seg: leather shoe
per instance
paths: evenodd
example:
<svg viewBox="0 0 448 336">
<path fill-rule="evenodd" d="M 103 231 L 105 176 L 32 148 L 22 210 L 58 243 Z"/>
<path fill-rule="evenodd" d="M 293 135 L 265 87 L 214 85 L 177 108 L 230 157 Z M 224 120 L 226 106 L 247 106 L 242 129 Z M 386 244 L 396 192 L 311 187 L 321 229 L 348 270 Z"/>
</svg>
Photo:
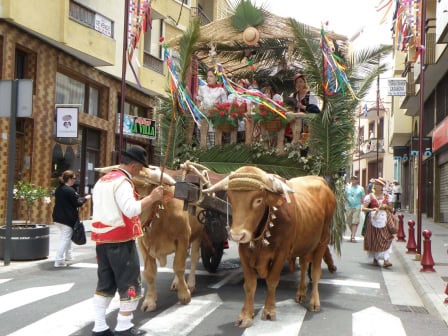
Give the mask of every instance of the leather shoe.
<svg viewBox="0 0 448 336">
<path fill-rule="evenodd" d="M 106 330 L 99 332 L 92 332 L 92 336 L 114 336 L 114 334 L 110 329 L 106 329 Z"/>
<path fill-rule="evenodd" d="M 391 264 L 388 260 L 385 260 L 383 264 L 383 267 L 386 268 L 391 267 L 392 266 L 392 262 Z"/>
<path fill-rule="evenodd" d="M 146 334 L 146 331 L 133 327 L 132 328 L 122 331 L 115 331 L 114 335 L 117 336 L 137 336 Z"/>
</svg>

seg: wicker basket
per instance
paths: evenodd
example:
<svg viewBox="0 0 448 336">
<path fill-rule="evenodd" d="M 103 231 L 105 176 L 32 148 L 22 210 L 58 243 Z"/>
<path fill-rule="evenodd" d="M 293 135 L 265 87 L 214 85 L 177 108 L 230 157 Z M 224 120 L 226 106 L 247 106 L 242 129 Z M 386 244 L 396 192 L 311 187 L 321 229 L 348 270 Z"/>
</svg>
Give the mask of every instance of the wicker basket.
<svg viewBox="0 0 448 336">
<path fill-rule="evenodd" d="M 235 130 L 235 126 L 226 124 L 222 124 L 222 125 L 217 126 L 217 130 L 218 129 L 223 132 L 226 133 L 231 132 Z"/>
<path fill-rule="evenodd" d="M 274 119 L 270 121 L 268 121 L 260 122 L 261 127 L 267 131 L 270 132 L 278 132 L 281 128 L 282 130 L 282 121 L 279 119 Z"/>
</svg>

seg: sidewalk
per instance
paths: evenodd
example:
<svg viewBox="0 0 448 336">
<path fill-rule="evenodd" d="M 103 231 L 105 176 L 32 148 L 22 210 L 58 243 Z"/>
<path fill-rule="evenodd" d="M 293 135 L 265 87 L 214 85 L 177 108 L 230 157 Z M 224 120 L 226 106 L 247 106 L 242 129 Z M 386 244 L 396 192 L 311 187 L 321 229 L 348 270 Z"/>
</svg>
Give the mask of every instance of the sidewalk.
<svg viewBox="0 0 448 336">
<path fill-rule="evenodd" d="M 50 225 L 50 236 L 49 257 L 45 259 L 40 260 L 22 261 L 11 261 L 9 265 L 5 266 L 3 260 L 0 260 L 0 274 L 13 271 L 24 270 L 32 268 L 36 268 L 40 265 L 46 263 L 54 264 L 54 259 L 58 245 L 59 239 L 59 231 L 55 225 Z M 73 244 L 73 253 L 74 261 L 72 262 L 77 262 L 82 259 L 95 256 L 95 243 L 90 240 L 90 221 L 84 220 L 83 222 L 85 226 L 86 233 L 87 239 L 87 243 L 82 246 L 78 246 Z"/>
<path fill-rule="evenodd" d="M 427 309 L 431 314 L 440 316 L 448 326 L 448 304 L 443 303 L 448 296 L 445 292 L 448 281 L 448 223 L 434 223 L 431 218 L 427 218 L 422 214 L 422 232 L 425 230 L 430 230 L 432 234 L 430 238 L 431 242 L 431 253 L 435 264 L 433 268 L 437 272 L 421 272 L 422 267 L 421 262 L 416 260 L 416 254 L 408 254 L 406 246 L 409 240 L 409 235 L 408 220 L 414 220 L 415 240 L 417 244 L 417 215 L 403 212 L 403 226 L 406 242 L 401 242 L 395 241 L 393 244 L 393 252 L 392 259 L 397 258 L 404 266 L 412 283 Z M 421 249 L 422 254 L 425 253 L 424 248 L 424 238 L 422 237 Z"/>
</svg>

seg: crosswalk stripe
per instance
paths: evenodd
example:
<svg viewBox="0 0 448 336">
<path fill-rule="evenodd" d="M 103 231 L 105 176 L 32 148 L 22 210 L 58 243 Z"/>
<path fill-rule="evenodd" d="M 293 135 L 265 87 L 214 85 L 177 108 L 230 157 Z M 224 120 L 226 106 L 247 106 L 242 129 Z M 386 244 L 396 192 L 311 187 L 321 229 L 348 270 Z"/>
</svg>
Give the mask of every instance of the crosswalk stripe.
<svg viewBox="0 0 448 336">
<path fill-rule="evenodd" d="M 13 279 L 0 279 L 0 284 L 7 282 Z"/>
<path fill-rule="evenodd" d="M 148 336 L 163 336 L 167 335 L 186 336 L 210 314 L 218 308 L 223 303 L 217 294 L 211 294 L 200 297 L 193 298 L 188 305 L 178 305 L 171 307 L 155 317 L 139 328 L 147 331 Z"/>
<path fill-rule="evenodd" d="M 95 269 L 99 266 L 95 263 L 75 263 L 70 265 L 70 267 L 79 268 L 90 268 Z M 215 277 L 222 276 L 222 274 L 218 273 L 210 273 L 207 271 L 200 270 L 196 270 L 195 274 L 198 275 L 203 275 Z M 173 269 L 172 268 L 164 267 L 158 267 L 156 272 L 165 273 L 174 273 Z M 189 269 L 185 269 L 185 274 L 189 273 Z M 140 268 L 142 272 L 144 268 L 143 266 Z"/>
<path fill-rule="evenodd" d="M 50 286 L 36 287 L 29 288 L 7 294 L 0 297 L 0 315 L 7 311 L 35 302 L 48 297 L 69 291 L 73 287 L 74 283 L 69 283 L 67 284 Z"/>
<path fill-rule="evenodd" d="M 289 300 L 281 301 L 276 304 L 276 321 L 265 321 L 261 320 L 262 310 L 256 315 L 253 326 L 252 326 L 244 331 L 243 336 L 261 336 L 265 335 L 274 336 L 298 335 L 306 313 L 306 308 L 297 303 L 294 300 L 290 299 Z"/>
<path fill-rule="evenodd" d="M 389 335 L 400 336 L 406 336 L 406 333 L 402 324 L 401 320 L 397 317 L 378 308 L 374 307 L 370 307 L 352 314 L 352 335 L 355 336 L 366 336 L 364 335 L 377 336 Z"/>
<path fill-rule="evenodd" d="M 54 336 L 69 335 L 77 331 L 93 321 L 94 317 L 93 304 L 93 297 L 73 305 L 48 316 L 38 321 L 12 333 L 6 336 L 35 336 L 37 330 L 39 335 Z M 119 309 L 119 297 L 117 294 L 111 302 L 107 310 L 107 314 L 108 314 L 115 310 Z"/>
</svg>

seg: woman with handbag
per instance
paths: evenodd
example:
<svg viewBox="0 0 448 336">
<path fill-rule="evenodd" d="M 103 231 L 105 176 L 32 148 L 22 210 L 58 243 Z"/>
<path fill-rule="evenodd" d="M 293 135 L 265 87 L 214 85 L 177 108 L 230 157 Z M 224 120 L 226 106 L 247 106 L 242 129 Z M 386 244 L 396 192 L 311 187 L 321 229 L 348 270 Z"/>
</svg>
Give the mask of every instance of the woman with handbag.
<svg viewBox="0 0 448 336">
<path fill-rule="evenodd" d="M 388 220 L 393 220 L 391 212 L 392 208 L 391 201 L 389 196 L 384 189 L 386 185 L 385 180 L 381 178 L 376 178 L 374 182 L 373 192 L 368 195 L 364 198 L 363 206 L 362 210 L 366 213 L 366 222 L 364 238 L 364 250 L 368 252 L 369 257 L 373 259 L 373 265 L 378 266 L 380 265 L 379 260 L 383 260 L 383 267 L 387 268 L 392 266 L 390 259 L 390 255 L 392 251 L 393 231 L 388 226 Z"/>
<path fill-rule="evenodd" d="M 67 265 L 66 261 L 73 260 L 72 249 L 72 244 L 71 240 L 74 226 L 77 221 L 79 221 L 78 208 L 83 205 L 90 196 L 89 194 L 84 198 L 80 198 L 73 187 L 76 180 L 76 174 L 71 170 L 65 170 L 60 177 L 60 184 L 55 191 L 55 204 L 53 210 L 53 221 L 60 231 L 59 241 L 54 263 L 54 267 L 66 267 Z"/>
</svg>

